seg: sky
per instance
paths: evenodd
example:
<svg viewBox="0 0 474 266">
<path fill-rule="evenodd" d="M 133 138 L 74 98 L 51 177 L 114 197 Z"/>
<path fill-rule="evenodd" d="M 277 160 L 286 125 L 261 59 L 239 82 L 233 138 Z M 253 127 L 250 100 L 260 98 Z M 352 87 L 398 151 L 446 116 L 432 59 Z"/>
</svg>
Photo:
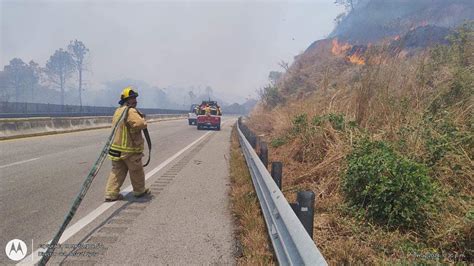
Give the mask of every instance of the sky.
<svg viewBox="0 0 474 266">
<path fill-rule="evenodd" d="M 231 1 L 149 1 L 100 0 L 93 1 L 73 0 L 52 1 L 0 0 L 0 64 L 2 68 L 13 58 L 18 57 L 27 62 L 34 60 L 42 66 L 58 48 L 66 48 L 70 41 L 76 39 L 81 41 L 91 50 L 87 60 L 88 70 L 84 76 L 88 89 L 101 89 L 104 82 L 127 78 L 144 81 L 160 88 L 170 87 L 211 86 L 214 90 L 226 95 L 229 100 L 242 102 L 248 97 L 257 97 L 256 90 L 268 84 L 268 75 L 271 70 L 284 71 L 278 64 L 282 60 L 291 63 L 296 55 L 300 54 L 314 41 L 325 38 L 334 29 L 334 18 L 344 11 L 342 7 L 334 4 L 334 0 L 290 1 L 251 1 L 247 0 Z"/>
</svg>

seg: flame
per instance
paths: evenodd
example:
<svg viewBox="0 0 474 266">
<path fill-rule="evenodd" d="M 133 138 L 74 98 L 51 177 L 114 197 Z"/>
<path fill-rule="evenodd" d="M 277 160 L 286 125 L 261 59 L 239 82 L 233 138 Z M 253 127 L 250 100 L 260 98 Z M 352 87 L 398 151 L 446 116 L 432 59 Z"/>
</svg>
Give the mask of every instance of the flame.
<svg viewBox="0 0 474 266">
<path fill-rule="evenodd" d="M 351 48 L 351 45 L 347 43 L 341 44 L 340 45 L 338 41 L 336 37 L 332 42 L 332 48 L 331 50 L 334 55 L 340 55 L 344 53 Z"/>
<path fill-rule="evenodd" d="M 347 57 L 347 58 L 351 63 L 359 65 L 365 65 L 365 59 L 361 57 L 362 56 L 358 53 L 355 53 Z"/>
<path fill-rule="evenodd" d="M 353 46 L 348 43 L 339 43 L 337 39 L 338 38 L 336 38 L 332 40 L 332 47 L 331 52 L 335 55 L 337 56 L 342 55 L 346 55 L 346 52 L 352 48 Z M 360 52 L 361 51 L 357 51 L 349 56 L 345 56 L 345 59 L 350 62 L 354 64 L 361 65 L 365 65 L 365 60 Z"/>
</svg>

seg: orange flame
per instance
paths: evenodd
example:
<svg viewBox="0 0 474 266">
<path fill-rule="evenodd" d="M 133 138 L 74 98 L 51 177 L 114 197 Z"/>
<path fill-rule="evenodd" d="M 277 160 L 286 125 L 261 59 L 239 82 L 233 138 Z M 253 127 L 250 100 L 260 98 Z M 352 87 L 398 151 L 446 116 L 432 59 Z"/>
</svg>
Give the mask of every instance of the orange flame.
<svg viewBox="0 0 474 266">
<path fill-rule="evenodd" d="M 339 44 L 337 38 L 334 38 L 332 42 L 332 48 L 331 50 L 334 55 L 340 55 L 344 53 L 351 48 L 351 45 L 347 43 L 341 44 Z"/>
<path fill-rule="evenodd" d="M 332 40 L 332 47 L 331 52 L 335 55 L 337 56 L 342 55 L 346 55 L 346 52 L 352 48 L 352 47 L 353 46 L 348 43 L 339 43 L 337 39 L 338 38 L 336 38 Z M 365 60 L 359 52 L 358 50 L 357 52 L 356 52 L 349 56 L 345 56 L 345 59 L 350 62 L 354 64 L 361 65 L 365 65 Z"/>
<path fill-rule="evenodd" d="M 347 57 L 347 58 L 351 63 L 359 65 L 365 65 L 365 59 L 361 57 L 362 56 L 357 53 L 355 53 Z"/>
</svg>

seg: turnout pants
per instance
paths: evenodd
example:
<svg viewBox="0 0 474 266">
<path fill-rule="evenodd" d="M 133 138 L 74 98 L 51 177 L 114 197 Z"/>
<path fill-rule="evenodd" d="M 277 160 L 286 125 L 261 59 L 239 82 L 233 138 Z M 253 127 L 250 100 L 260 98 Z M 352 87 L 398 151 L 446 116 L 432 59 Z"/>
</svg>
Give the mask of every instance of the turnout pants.
<svg viewBox="0 0 474 266">
<path fill-rule="evenodd" d="M 145 190 L 145 177 L 144 170 L 142 165 L 142 161 L 143 153 L 133 153 L 116 161 L 112 161 L 112 169 L 108 179 L 106 187 L 105 196 L 108 199 L 116 199 L 119 195 L 120 189 L 126 178 L 127 172 L 129 172 L 134 195 L 138 195 L 142 194 Z"/>
</svg>

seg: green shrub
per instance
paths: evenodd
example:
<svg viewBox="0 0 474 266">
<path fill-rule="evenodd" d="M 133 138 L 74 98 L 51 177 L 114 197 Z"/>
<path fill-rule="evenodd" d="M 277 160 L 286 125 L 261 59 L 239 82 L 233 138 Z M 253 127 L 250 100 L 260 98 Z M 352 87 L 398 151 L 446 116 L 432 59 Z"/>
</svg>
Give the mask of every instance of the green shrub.
<svg viewBox="0 0 474 266">
<path fill-rule="evenodd" d="M 470 208 L 472 209 L 468 210 L 468 212 L 466 212 L 465 217 L 466 221 L 473 222 L 474 222 L 474 208 Z"/>
<path fill-rule="evenodd" d="M 264 104 L 266 107 L 270 108 L 270 109 L 275 107 L 280 104 L 283 104 L 285 101 L 284 97 L 281 94 L 278 88 L 274 86 L 268 85 L 259 91 L 259 93 L 261 100 Z"/>
<path fill-rule="evenodd" d="M 448 153 L 453 154 L 463 154 L 463 149 L 468 150 L 473 141 L 472 133 L 467 130 L 462 130 L 462 128 L 458 128 L 458 126 L 450 116 L 448 112 L 443 112 L 435 117 L 431 115 L 425 115 L 422 126 L 423 126 L 422 137 L 423 135 L 424 145 L 426 152 L 424 156 L 424 162 L 430 167 L 435 165 L 439 162 L 443 160 Z"/>
<path fill-rule="evenodd" d="M 314 116 L 312 119 L 311 124 L 314 126 L 320 126 L 325 119 L 325 117 L 323 116 Z"/>
<path fill-rule="evenodd" d="M 425 166 L 412 161 L 395 153 L 386 142 L 363 140 L 357 143 L 347 158 L 348 167 L 343 180 L 343 191 L 350 206 L 365 210 L 364 215 L 370 220 L 380 224 L 386 225 L 391 228 L 413 228 L 423 224 L 427 217 L 427 210 L 431 208 L 434 191 L 434 185 L 428 175 L 428 170 Z"/>
<path fill-rule="evenodd" d="M 308 125 L 308 120 L 307 115 L 306 113 L 302 113 L 302 114 L 295 116 L 292 122 L 293 127 L 292 128 L 293 133 L 301 133 L 305 131 L 307 129 Z"/>
<path fill-rule="evenodd" d="M 326 115 L 320 116 L 314 116 L 311 121 L 311 124 L 316 127 L 321 126 L 324 121 L 329 121 L 334 129 L 339 130 L 344 130 L 345 126 L 345 122 L 344 115 L 342 114 L 337 114 L 331 113 Z"/>
<path fill-rule="evenodd" d="M 337 130 L 343 130 L 345 125 L 344 116 L 343 114 L 335 114 L 331 113 L 327 115 L 327 117 L 333 128 Z"/>
<path fill-rule="evenodd" d="M 273 139 L 270 144 L 271 144 L 272 147 L 275 148 L 279 147 L 283 145 L 287 142 L 285 138 L 281 137 L 276 137 L 278 138 Z"/>
<path fill-rule="evenodd" d="M 348 122 L 348 124 L 349 128 L 353 129 L 358 127 L 358 125 L 356 121 L 351 120 L 351 121 Z"/>
</svg>

